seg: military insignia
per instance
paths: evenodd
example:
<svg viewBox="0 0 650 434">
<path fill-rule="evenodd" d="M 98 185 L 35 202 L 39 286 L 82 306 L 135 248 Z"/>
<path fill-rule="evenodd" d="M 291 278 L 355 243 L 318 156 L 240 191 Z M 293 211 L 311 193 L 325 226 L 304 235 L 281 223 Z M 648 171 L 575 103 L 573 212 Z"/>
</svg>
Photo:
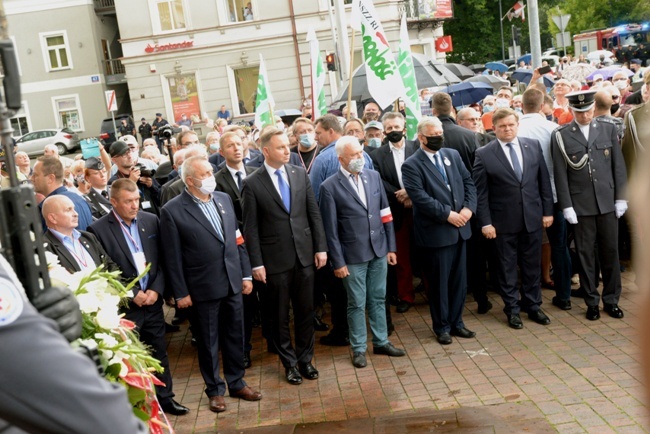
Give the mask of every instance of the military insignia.
<svg viewBox="0 0 650 434">
<path fill-rule="evenodd" d="M 575 126 L 574 128 L 573 126 L 572 131 L 574 131 L 575 133 L 576 129 Z"/>
<path fill-rule="evenodd" d="M 585 98 L 584 94 L 580 94 L 579 96 L 578 94 L 578 100 L 582 102 L 582 100 L 583 102 Z"/>
<path fill-rule="evenodd" d="M 0 283 L 0 327 L 8 325 L 14 322 L 22 313 L 24 305 L 24 301 L 19 291 L 13 284 L 8 281 L 3 279 Z"/>
<path fill-rule="evenodd" d="M 604 150 L 604 154 L 606 157 L 609 156 L 609 151 L 610 150 L 606 149 Z"/>
<path fill-rule="evenodd" d="M 575 155 L 574 155 L 570 158 L 574 161 L 578 160 L 577 159 L 577 156 Z"/>
</svg>

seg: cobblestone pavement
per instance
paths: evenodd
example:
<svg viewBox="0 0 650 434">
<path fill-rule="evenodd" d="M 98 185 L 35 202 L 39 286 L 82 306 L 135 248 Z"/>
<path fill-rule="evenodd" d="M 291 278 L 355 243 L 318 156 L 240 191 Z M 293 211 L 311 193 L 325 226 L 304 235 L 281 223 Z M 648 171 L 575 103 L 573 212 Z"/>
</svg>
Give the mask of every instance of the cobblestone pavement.
<svg viewBox="0 0 650 434">
<path fill-rule="evenodd" d="M 489 432 L 632 433 L 647 432 L 650 422 L 640 371 L 637 321 L 640 292 L 634 283 L 634 274 L 626 271 L 623 275 L 624 288 L 620 304 L 625 313 L 624 320 L 613 319 L 603 312 L 600 321 L 586 321 L 584 301 L 573 298 L 573 310 L 562 311 L 551 305 L 552 291 L 544 290 L 542 307 L 553 322 L 548 326 L 537 325 L 522 314 L 524 330 L 514 330 L 507 327 L 500 296 L 489 292 L 494 308 L 486 315 L 477 315 L 475 302 L 468 297 L 464 318 L 467 328 L 477 332 L 476 339 L 454 340 L 453 344 L 443 347 L 436 342 L 430 327 L 429 309 L 420 293 L 413 308 L 404 314 L 392 313 L 396 329 L 390 340 L 407 351 L 407 357 L 393 358 L 368 354 L 368 367 L 356 370 L 352 365 L 348 348 L 316 345 L 314 363 L 320 372 L 320 379 L 297 386 L 289 385 L 284 378 L 284 370 L 276 355 L 267 353 L 258 329 L 254 329 L 253 362 L 245 377 L 248 384 L 264 394 L 260 402 L 248 402 L 226 397 L 227 411 L 218 415 L 209 411 L 195 350 L 191 345 L 187 325 L 183 325 L 180 332 L 170 335 L 169 355 L 177 400 L 191 409 L 189 415 L 171 419 L 177 433 L 252 432 L 257 433 L 378 432 Z"/>
</svg>

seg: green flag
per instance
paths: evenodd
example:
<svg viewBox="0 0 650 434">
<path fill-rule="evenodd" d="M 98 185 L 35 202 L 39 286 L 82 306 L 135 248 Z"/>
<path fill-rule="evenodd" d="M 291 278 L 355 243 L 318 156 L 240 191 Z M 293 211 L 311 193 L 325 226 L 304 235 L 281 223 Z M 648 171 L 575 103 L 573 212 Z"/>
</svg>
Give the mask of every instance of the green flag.
<svg viewBox="0 0 650 434">
<path fill-rule="evenodd" d="M 421 118 L 421 111 L 419 102 L 418 91 L 413 62 L 411 54 L 409 39 L 406 23 L 406 16 L 405 13 L 402 17 L 400 32 L 400 40 L 398 56 L 398 67 L 405 90 L 405 97 L 404 97 L 406 120 L 406 132 L 408 140 L 415 140 L 417 133 L 417 126 Z"/>
<path fill-rule="evenodd" d="M 260 60 L 258 80 L 257 93 L 255 108 L 255 125 L 260 129 L 269 125 L 275 125 L 273 114 L 274 101 L 270 89 L 268 77 L 262 55 L 260 54 Z"/>
<path fill-rule="evenodd" d="M 310 66 L 311 84 L 312 106 L 312 119 L 317 119 L 327 113 L 327 107 L 325 97 L 325 70 L 323 66 L 323 61 L 319 46 L 319 42 L 312 27 L 310 28 L 307 35 L 307 41 L 310 45 Z"/>
</svg>

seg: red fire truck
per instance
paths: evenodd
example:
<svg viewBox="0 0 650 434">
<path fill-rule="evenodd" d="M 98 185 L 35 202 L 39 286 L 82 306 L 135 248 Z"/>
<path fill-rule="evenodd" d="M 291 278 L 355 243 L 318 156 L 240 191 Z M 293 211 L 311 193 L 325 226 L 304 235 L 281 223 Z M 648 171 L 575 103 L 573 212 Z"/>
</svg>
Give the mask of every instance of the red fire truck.
<svg viewBox="0 0 650 434">
<path fill-rule="evenodd" d="M 576 56 L 582 54 L 586 55 L 590 52 L 604 49 L 615 50 L 628 45 L 637 45 L 640 43 L 650 43 L 650 22 L 645 22 L 640 24 L 625 24 L 609 28 L 590 30 L 574 35 L 573 38 L 575 51 L 574 52 Z"/>
</svg>

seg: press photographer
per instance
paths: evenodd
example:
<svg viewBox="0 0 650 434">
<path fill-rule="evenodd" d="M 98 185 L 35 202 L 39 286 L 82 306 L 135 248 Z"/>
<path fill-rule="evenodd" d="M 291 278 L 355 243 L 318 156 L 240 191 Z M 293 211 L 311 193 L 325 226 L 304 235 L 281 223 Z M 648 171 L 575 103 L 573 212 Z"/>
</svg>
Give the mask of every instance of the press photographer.
<svg viewBox="0 0 650 434">
<path fill-rule="evenodd" d="M 171 146 L 171 137 L 181 132 L 183 130 L 180 128 L 175 128 L 168 124 L 166 124 L 160 128 L 154 134 L 158 134 L 158 139 L 162 145 L 163 148 L 166 149 L 171 161 L 173 161 L 173 154 L 176 149 Z"/>
</svg>

